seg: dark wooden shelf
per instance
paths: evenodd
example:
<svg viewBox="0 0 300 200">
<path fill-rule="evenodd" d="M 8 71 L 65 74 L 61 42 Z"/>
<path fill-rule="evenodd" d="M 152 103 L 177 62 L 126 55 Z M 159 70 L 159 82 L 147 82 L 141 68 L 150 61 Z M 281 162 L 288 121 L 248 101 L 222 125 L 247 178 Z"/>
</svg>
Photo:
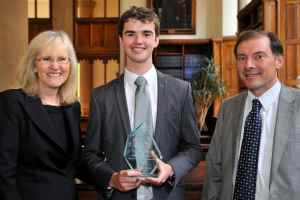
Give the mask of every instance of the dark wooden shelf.
<svg viewBox="0 0 300 200">
<path fill-rule="evenodd" d="M 278 20 L 276 19 L 277 13 L 277 1 L 275 0 L 252 0 L 249 4 L 239 11 L 238 16 L 238 28 L 239 32 L 252 29 L 255 29 L 271 31 L 275 32 L 277 29 L 276 21 Z"/>
</svg>

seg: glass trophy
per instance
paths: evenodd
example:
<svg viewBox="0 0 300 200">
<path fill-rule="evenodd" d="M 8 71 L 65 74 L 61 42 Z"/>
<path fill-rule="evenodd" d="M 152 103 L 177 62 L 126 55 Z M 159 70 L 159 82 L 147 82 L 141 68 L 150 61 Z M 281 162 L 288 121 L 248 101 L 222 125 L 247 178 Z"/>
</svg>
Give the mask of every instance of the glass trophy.
<svg viewBox="0 0 300 200">
<path fill-rule="evenodd" d="M 143 122 L 142 124 L 138 126 L 128 135 L 125 146 L 124 153 L 124 158 L 130 169 L 137 169 L 141 171 L 143 177 L 157 177 L 157 165 L 156 158 L 162 159 L 162 155 L 158 147 L 158 146 L 153 137 L 153 133 L 149 133 Z"/>
</svg>

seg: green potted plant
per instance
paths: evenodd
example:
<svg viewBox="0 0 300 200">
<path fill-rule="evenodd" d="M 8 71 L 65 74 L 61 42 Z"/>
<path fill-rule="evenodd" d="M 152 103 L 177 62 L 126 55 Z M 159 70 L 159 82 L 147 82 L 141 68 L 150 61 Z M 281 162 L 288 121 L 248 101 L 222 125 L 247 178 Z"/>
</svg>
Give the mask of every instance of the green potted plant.
<svg viewBox="0 0 300 200">
<path fill-rule="evenodd" d="M 217 98 L 224 96 L 225 92 L 225 86 L 223 82 L 220 78 L 218 73 L 216 64 L 214 63 L 213 59 L 207 59 L 197 72 L 193 75 L 191 83 L 192 87 L 192 91 L 196 110 L 197 122 L 199 130 L 206 129 L 205 123 L 205 119 L 209 108 Z"/>
</svg>

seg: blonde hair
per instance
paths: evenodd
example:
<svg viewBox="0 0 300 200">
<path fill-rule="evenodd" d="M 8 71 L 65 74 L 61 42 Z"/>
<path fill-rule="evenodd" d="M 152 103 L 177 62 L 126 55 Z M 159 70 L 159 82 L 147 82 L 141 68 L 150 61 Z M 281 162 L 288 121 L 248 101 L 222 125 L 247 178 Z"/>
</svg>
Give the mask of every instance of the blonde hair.
<svg viewBox="0 0 300 200">
<path fill-rule="evenodd" d="M 69 75 L 67 79 L 59 89 L 58 93 L 61 105 L 67 105 L 73 103 L 77 100 L 76 92 L 77 86 L 77 60 L 75 51 L 71 41 L 65 32 L 61 31 L 45 31 L 33 38 L 29 45 L 28 51 L 26 53 L 20 64 L 19 69 L 18 76 L 18 80 L 22 89 L 29 95 L 34 96 L 39 96 L 38 79 L 37 75 L 35 72 L 35 64 L 36 58 L 41 51 L 45 48 L 51 46 L 57 39 L 61 40 L 65 47 L 67 51 L 70 64 L 70 71 Z"/>
</svg>

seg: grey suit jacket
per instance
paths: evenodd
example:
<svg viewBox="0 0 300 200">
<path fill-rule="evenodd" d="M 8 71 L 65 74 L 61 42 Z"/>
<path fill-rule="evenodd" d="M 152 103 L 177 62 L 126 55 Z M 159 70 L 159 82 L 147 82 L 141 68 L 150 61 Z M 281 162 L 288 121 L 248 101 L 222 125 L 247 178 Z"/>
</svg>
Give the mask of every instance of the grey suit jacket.
<svg viewBox="0 0 300 200">
<path fill-rule="evenodd" d="M 300 197 L 300 158 L 299 160 L 300 151 L 300 92 L 294 89 L 282 86 L 279 99 L 276 123 L 275 127 L 272 162 L 270 180 L 270 200 L 298 200 Z M 236 148 L 239 144 L 244 110 L 244 106 L 247 95 L 247 91 L 224 102 L 217 123 L 215 131 L 206 159 L 206 176 L 202 196 L 202 200 L 231 200 L 233 192 L 233 173 L 235 160 Z"/>
<path fill-rule="evenodd" d="M 181 181 L 182 177 L 188 173 L 199 161 L 201 157 L 200 142 L 199 132 L 198 132 L 195 121 L 195 115 L 190 86 L 187 82 L 168 76 L 158 72 L 158 100 L 156 125 L 154 137 L 162 153 L 164 162 L 170 163 L 174 170 L 176 179 L 174 187 L 166 183 L 159 187 L 154 187 L 154 198 L 158 200 L 165 199 L 179 200 L 184 198 L 183 187 Z M 124 77 L 122 76 L 115 80 L 104 86 L 94 89 L 91 97 L 90 114 L 88 124 L 88 134 L 86 140 L 83 159 L 88 172 L 94 180 L 94 184 L 104 193 L 113 172 L 128 168 L 123 156 L 123 152 L 127 136 L 131 133 L 124 86 Z M 111 199 L 121 199 L 123 200 L 136 198 L 136 190 L 125 192 L 114 191 Z"/>
</svg>

